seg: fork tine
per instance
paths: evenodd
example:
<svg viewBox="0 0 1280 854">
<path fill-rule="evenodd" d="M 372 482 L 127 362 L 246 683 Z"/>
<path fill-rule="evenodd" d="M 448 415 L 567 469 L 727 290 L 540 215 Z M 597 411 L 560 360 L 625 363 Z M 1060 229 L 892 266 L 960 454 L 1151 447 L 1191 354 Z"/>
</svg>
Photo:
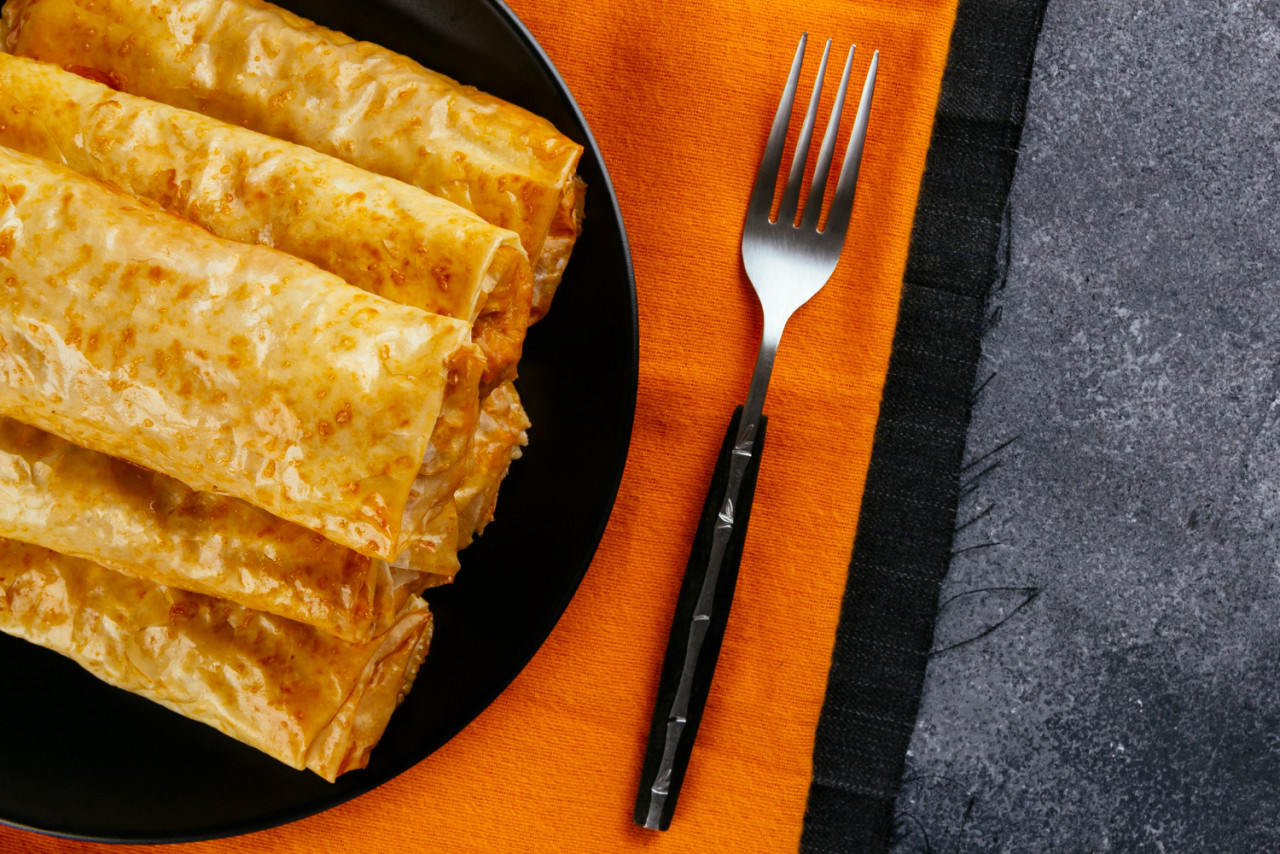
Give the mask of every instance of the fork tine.
<svg viewBox="0 0 1280 854">
<path fill-rule="evenodd" d="M 820 215 L 847 91 L 856 45 L 850 48 L 833 107 L 824 136 L 814 173 L 809 195 L 806 201 L 800 228 L 808 230 L 816 229 Z"/>
<path fill-rule="evenodd" d="M 873 56 L 864 87 L 841 173 L 824 233 L 837 232 L 842 239 L 849 223 L 866 135 L 868 119 L 874 90 L 878 65 L 878 50 Z"/>
<path fill-rule="evenodd" d="M 803 33 L 801 38 L 764 152 L 748 207 L 748 219 L 762 217 L 767 219 L 770 213 L 793 103 L 806 45 L 808 33 Z"/>
<path fill-rule="evenodd" d="M 790 172 L 780 205 L 777 221 L 781 223 L 794 224 L 796 217 L 796 210 L 801 189 L 812 135 L 832 42 L 827 39 L 812 91 L 809 106 L 796 145 Z"/>
</svg>

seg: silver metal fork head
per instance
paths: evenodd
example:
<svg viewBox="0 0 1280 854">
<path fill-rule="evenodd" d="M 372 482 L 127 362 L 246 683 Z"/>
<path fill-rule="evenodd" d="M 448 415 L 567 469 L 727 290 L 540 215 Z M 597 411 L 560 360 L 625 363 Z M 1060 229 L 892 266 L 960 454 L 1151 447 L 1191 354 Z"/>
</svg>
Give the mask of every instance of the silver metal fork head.
<svg viewBox="0 0 1280 854">
<path fill-rule="evenodd" d="M 797 209 L 831 43 L 828 39 L 783 193 L 776 222 L 770 216 L 793 105 L 807 41 L 807 33 L 802 36 L 770 134 L 749 203 L 742 242 L 744 265 L 766 315 L 784 320 L 819 291 L 836 269 L 848 230 L 878 66 L 878 50 L 872 57 L 829 214 L 822 231 L 818 226 L 855 50 L 851 46 L 814 170 L 810 191 L 803 209 Z"/>
</svg>

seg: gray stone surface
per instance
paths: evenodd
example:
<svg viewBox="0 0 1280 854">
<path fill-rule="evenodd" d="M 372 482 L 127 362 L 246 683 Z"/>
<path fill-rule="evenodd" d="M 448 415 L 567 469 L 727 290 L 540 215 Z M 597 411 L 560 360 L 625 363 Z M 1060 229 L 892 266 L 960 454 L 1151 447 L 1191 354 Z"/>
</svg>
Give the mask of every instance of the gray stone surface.
<svg viewBox="0 0 1280 854">
<path fill-rule="evenodd" d="M 1032 82 L 1024 144 L 1011 202 L 1011 263 L 979 374 L 995 372 L 975 411 L 969 446 L 972 459 L 1016 437 L 963 503 L 961 522 L 991 510 L 958 533 L 956 555 L 943 597 L 974 591 L 945 606 L 939 628 L 938 647 L 969 639 L 1008 616 L 994 632 L 932 658 L 899 811 L 903 836 L 896 851 L 1280 851 L 1280 405 L 1280 3 L 1275 0 L 1052 0 Z"/>
</svg>

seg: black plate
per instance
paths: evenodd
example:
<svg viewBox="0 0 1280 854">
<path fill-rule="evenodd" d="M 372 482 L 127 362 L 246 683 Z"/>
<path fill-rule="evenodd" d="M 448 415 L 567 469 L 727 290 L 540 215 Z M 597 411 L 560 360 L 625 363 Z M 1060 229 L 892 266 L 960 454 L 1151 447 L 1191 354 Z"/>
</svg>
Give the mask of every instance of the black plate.
<svg viewBox="0 0 1280 854">
<path fill-rule="evenodd" d="M 455 585 L 429 594 L 436 621 L 435 640 L 412 693 L 396 713 L 369 766 L 329 784 L 309 772 L 297 772 L 204 726 L 99 682 L 68 660 L 10 637 L 0 640 L 0 822 L 95 840 L 151 842 L 192 840 L 245 833 L 302 818 L 357 796 L 414 765 L 461 730 L 504 689 L 538 649 L 569 602 L 590 562 L 608 519 L 624 467 L 635 405 L 639 345 L 634 284 L 623 225 L 604 164 L 583 117 L 553 66 L 514 14 L 497 0 L 387 0 L 355 4 L 336 0 L 285 0 L 284 6 L 358 38 L 375 41 L 549 118 L 560 130 L 587 147 L 579 172 L 589 184 L 586 224 L 552 311 L 529 335 L 518 385 L 533 423 L 530 446 L 503 486 L 496 523 L 464 556 L 464 569 Z"/>
</svg>

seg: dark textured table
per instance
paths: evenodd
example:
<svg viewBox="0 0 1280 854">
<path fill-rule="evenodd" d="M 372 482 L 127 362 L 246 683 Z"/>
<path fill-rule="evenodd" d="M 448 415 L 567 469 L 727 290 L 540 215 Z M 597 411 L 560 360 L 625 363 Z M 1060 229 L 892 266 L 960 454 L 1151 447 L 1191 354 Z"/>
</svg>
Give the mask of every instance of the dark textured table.
<svg viewBox="0 0 1280 854">
<path fill-rule="evenodd" d="M 900 851 L 1280 851 L 1280 536 L 1280 211 L 1276 167 L 1280 146 L 1280 2 L 1052 0 L 1041 37 L 1010 209 L 1008 275 L 994 297 L 971 433 L 965 497 L 937 636 L 899 808 Z"/>
</svg>

